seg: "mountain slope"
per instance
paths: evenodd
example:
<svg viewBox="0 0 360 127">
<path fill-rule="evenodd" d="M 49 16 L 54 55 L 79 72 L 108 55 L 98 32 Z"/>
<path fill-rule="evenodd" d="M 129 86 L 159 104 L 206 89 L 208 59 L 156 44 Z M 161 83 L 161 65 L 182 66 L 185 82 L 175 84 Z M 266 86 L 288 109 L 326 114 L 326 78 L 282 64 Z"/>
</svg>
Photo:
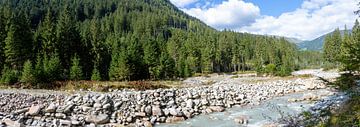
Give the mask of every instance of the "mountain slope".
<svg viewBox="0 0 360 127">
<path fill-rule="evenodd" d="M 332 34 L 333 32 L 329 33 L 328 33 L 317 38 L 313 40 L 309 41 L 304 41 L 302 42 L 297 44 L 300 49 L 305 50 L 312 50 L 319 51 L 323 49 L 323 45 L 325 40 L 325 37 Z M 345 33 L 345 30 L 342 30 L 340 31 L 342 35 Z M 346 31 L 349 32 L 351 32 L 351 30 Z"/>
<path fill-rule="evenodd" d="M 293 54 L 296 54 L 295 46 L 284 39 L 229 31 L 218 31 L 206 25 L 201 21 L 182 12 L 167 0 L 36 0 L 5 0 L 0 2 L 0 33 L 6 33 L 4 38 L 0 37 L 0 52 L 0 69 L 5 66 L 2 74 L 4 81 L 20 81 L 20 76 L 8 76 L 25 70 L 36 72 L 35 79 L 28 80 L 35 82 L 47 82 L 61 80 L 110 80 L 115 81 L 151 79 L 151 80 L 187 77 L 197 73 L 230 72 L 244 70 L 253 70 L 264 71 L 264 65 L 275 64 L 278 70 L 271 70 L 273 74 L 284 75 L 289 74 L 295 67 Z M 27 61 L 32 64 L 23 69 L 23 64 Z"/>
</svg>

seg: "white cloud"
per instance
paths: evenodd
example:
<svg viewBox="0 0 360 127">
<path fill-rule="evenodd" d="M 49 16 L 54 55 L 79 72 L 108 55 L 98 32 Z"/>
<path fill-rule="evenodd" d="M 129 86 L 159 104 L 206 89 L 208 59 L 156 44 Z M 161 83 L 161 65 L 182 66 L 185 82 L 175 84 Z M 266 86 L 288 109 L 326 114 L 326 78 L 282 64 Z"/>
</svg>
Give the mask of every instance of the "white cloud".
<svg viewBox="0 0 360 127">
<path fill-rule="evenodd" d="M 175 6 L 176 4 L 176 6 L 181 8 L 194 3 L 198 1 L 199 0 L 170 0 Z"/>
<path fill-rule="evenodd" d="M 284 13 L 277 17 L 262 15 L 261 16 L 259 7 L 249 2 L 245 2 L 242 0 L 224 0 L 221 4 L 215 5 L 206 5 L 206 7 L 197 6 L 194 8 L 183 8 L 187 5 L 199 3 L 200 0 L 170 0 L 188 14 L 198 18 L 207 24 L 220 30 L 225 28 L 243 32 L 248 32 L 258 34 L 278 35 L 283 36 L 300 38 L 301 39 L 310 40 L 329 32 L 337 28 L 343 29 L 346 24 L 349 29 L 353 26 L 354 22 L 357 17 L 353 12 L 358 9 L 357 4 L 359 0 L 305 0 L 299 8 L 294 11 Z"/>
<path fill-rule="evenodd" d="M 357 0 L 308 0 L 303 3 L 301 8 L 297 9 L 296 11 L 284 13 L 278 17 L 267 16 L 257 19 L 256 22 L 248 26 L 243 27 L 234 29 L 239 31 L 246 32 L 261 34 L 277 35 L 290 37 L 294 37 L 302 39 L 309 40 L 313 39 L 324 34 L 332 31 L 337 28 L 344 29 L 345 24 L 350 28 L 353 26 L 354 22 L 357 17 L 354 12 L 357 8 Z"/>
<path fill-rule="evenodd" d="M 237 28 L 248 25 L 253 22 L 260 16 L 260 8 L 251 3 L 247 3 L 241 0 L 229 0 L 227 1 L 223 1 L 221 4 L 213 6 L 209 8 L 200 7 L 188 9 L 181 9 L 185 12 L 191 15 L 192 16 L 196 17 L 203 21 L 209 25 L 214 27 L 218 29 L 231 28 Z"/>
</svg>

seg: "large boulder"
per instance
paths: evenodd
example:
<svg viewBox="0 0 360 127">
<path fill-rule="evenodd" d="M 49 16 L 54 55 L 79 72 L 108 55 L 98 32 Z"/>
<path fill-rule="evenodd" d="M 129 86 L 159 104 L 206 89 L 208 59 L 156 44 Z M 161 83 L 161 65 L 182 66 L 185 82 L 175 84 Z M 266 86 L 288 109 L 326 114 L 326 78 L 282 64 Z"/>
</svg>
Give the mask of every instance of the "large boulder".
<svg viewBox="0 0 360 127">
<path fill-rule="evenodd" d="M 108 123 L 109 121 L 110 120 L 108 115 L 106 114 L 100 114 L 98 115 L 88 115 L 85 120 L 85 121 L 89 123 L 102 124 Z"/>
<path fill-rule="evenodd" d="M 42 107 L 43 106 L 38 105 L 30 107 L 29 111 L 25 114 L 27 114 L 33 116 L 38 115 L 40 112 Z"/>
<path fill-rule="evenodd" d="M 209 109 L 210 109 L 214 112 L 221 112 L 225 111 L 225 108 L 220 106 L 210 106 Z"/>
</svg>

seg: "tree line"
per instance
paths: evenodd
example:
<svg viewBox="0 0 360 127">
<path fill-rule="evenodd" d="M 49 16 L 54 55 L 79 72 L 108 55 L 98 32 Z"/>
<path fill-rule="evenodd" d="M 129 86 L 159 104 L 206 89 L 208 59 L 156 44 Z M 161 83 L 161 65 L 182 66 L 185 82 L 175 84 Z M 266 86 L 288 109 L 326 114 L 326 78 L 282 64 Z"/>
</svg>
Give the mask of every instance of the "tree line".
<svg viewBox="0 0 360 127">
<path fill-rule="evenodd" d="M 337 29 L 331 34 L 327 36 L 326 35 L 324 46 L 324 57 L 326 61 L 333 63 L 342 70 L 344 71 L 348 71 L 350 73 L 354 73 L 359 71 L 360 69 L 360 26 L 358 20 L 357 21 L 356 19 L 355 24 L 353 27 L 350 31 L 346 29 L 344 33 L 342 34 L 339 29 Z"/>
<path fill-rule="evenodd" d="M 240 71 L 255 70 L 261 73 L 270 73 L 276 75 L 288 75 L 294 70 L 300 67 L 299 54 L 295 45 L 290 43 L 283 38 L 240 33 L 228 30 L 218 31 L 206 25 L 200 21 L 184 13 L 178 9 L 167 0 L 35 0 L 0 0 L 0 58 L 1 82 L 7 84 L 19 82 L 33 84 L 56 81 L 72 80 L 115 81 L 172 79 L 182 77 L 189 77 L 196 73 L 233 72 Z"/>
</svg>

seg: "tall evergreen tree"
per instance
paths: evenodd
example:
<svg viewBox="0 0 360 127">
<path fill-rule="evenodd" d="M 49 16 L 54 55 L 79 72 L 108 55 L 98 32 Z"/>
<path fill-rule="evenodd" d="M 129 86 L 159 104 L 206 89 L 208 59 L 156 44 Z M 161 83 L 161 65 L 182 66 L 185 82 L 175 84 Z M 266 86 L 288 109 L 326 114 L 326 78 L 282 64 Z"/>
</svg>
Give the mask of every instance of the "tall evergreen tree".
<svg viewBox="0 0 360 127">
<path fill-rule="evenodd" d="M 10 20 L 10 24 L 6 39 L 5 40 L 5 61 L 7 65 L 14 69 L 21 69 L 22 66 L 26 59 L 31 58 L 32 53 L 32 48 L 33 44 L 32 39 L 32 33 L 29 24 L 29 22 L 24 14 L 25 13 L 20 12 L 19 14 L 13 14 L 12 18 Z"/>
<path fill-rule="evenodd" d="M 70 66 L 70 60 L 73 54 L 75 54 L 77 50 L 76 48 L 80 48 L 75 46 L 80 43 L 78 38 L 79 36 L 75 25 L 76 23 L 73 16 L 70 12 L 70 8 L 69 5 L 65 5 L 65 6 L 59 16 L 56 28 L 56 34 L 59 52 L 59 58 L 60 58 L 63 69 L 66 72 L 63 74 L 67 74 L 68 70 L 67 70 Z"/>
<path fill-rule="evenodd" d="M 99 71 L 94 65 L 94 68 L 92 72 L 91 80 L 94 81 L 100 81 L 101 80 L 101 76 Z"/>
<path fill-rule="evenodd" d="M 4 13 L 2 8 L 0 8 L 0 69 L 1 71 L 5 63 L 5 56 L 4 51 L 5 43 L 6 33 L 7 35 L 6 28 L 6 22 L 7 22 L 3 13 Z"/>
<path fill-rule="evenodd" d="M 48 9 L 47 13 L 44 20 L 40 25 L 41 39 L 41 44 L 42 52 L 43 56 L 45 54 L 49 56 L 50 55 L 60 51 L 58 42 L 56 40 L 56 34 L 55 27 L 53 22 L 54 18 L 53 19 L 52 13 L 50 9 Z"/>
<path fill-rule="evenodd" d="M 70 69 L 70 79 L 73 80 L 81 80 L 83 77 L 82 68 L 80 64 L 80 60 L 76 54 L 74 58 L 72 58 L 72 65 Z"/>
<path fill-rule="evenodd" d="M 36 78 L 34 72 L 34 70 L 32 64 L 30 60 L 27 60 L 24 64 L 24 65 L 21 78 L 20 81 L 24 83 L 28 83 L 33 84 L 36 82 Z"/>
</svg>

